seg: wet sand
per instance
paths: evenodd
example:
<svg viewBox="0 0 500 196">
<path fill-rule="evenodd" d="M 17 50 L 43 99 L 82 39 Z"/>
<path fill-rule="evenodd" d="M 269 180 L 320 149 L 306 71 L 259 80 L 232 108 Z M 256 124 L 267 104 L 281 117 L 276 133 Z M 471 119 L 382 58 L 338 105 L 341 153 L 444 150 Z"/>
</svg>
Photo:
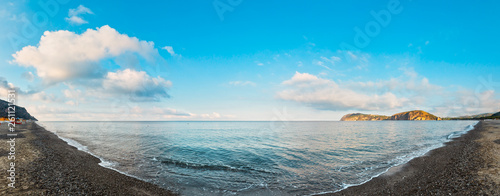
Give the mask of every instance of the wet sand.
<svg viewBox="0 0 500 196">
<path fill-rule="evenodd" d="M 414 159 L 404 165 L 393 168 L 386 173 L 362 185 L 350 187 L 339 192 L 326 195 L 500 195 L 500 120 L 495 121 L 483 121 L 477 124 L 474 129 L 470 131 L 466 134 L 449 142 L 443 147 L 434 150 L 430 152 L 425 156 Z"/>
<path fill-rule="evenodd" d="M 98 164 L 100 160 L 69 145 L 54 134 L 33 123 L 29 123 L 28 125 L 16 125 L 16 132 L 19 138 L 15 138 L 15 151 L 16 155 L 15 164 L 15 188 L 8 187 L 10 180 L 6 178 L 9 173 L 3 171 L 0 181 L 0 195 L 174 195 L 173 193 L 157 186 L 119 173 L 113 170 L 102 167 Z M 10 169 L 10 161 L 7 156 L 11 149 L 8 142 L 6 123 L 1 123 L 0 128 L 0 170 L 5 171 Z"/>
</svg>

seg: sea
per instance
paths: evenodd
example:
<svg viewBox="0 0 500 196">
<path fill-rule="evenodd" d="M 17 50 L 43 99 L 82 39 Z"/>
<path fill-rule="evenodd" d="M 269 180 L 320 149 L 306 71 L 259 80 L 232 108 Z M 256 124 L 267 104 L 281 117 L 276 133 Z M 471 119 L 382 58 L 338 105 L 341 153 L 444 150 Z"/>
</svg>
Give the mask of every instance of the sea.
<svg viewBox="0 0 500 196">
<path fill-rule="evenodd" d="M 336 192 L 352 186 L 362 184 L 386 172 L 391 168 L 405 163 L 416 157 L 423 156 L 431 150 L 441 147 L 447 142 L 471 130 L 478 121 L 360 121 L 354 122 L 332 121 L 320 122 L 316 121 L 298 122 L 279 121 L 265 122 L 210 122 L 188 121 L 170 122 L 37 122 L 42 126 L 54 133 L 70 144 L 101 159 L 100 165 L 148 182 L 184 195 L 311 195 Z"/>
</svg>

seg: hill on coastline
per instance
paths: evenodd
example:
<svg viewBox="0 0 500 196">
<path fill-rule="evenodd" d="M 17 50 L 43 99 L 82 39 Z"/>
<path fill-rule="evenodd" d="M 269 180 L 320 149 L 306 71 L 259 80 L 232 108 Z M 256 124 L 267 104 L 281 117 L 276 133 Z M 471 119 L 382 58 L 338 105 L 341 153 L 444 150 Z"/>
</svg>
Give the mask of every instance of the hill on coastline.
<svg viewBox="0 0 500 196">
<path fill-rule="evenodd" d="M 427 112 L 420 110 L 413 110 L 415 111 L 410 111 L 406 112 L 398 113 L 391 116 L 390 120 L 441 120 L 441 118 Z"/>
<path fill-rule="evenodd" d="M 413 110 L 415 111 L 410 111 L 398 113 L 391 116 L 368 114 L 355 113 L 349 114 L 344 115 L 341 119 L 341 121 L 369 121 L 390 120 L 440 120 L 442 119 L 438 117 L 427 112 L 420 110 Z"/>
<path fill-rule="evenodd" d="M 24 107 L 21 107 L 16 105 L 15 108 L 15 116 L 16 118 L 20 118 L 28 120 L 33 120 L 37 121 L 37 119 L 30 114 L 28 112 Z M 0 99 L 0 117 L 4 117 L 7 118 L 8 116 L 8 112 L 7 110 L 9 106 L 9 102 L 5 101 Z"/>
<path fill-rule="evenodd" d="M 386 120 L 390 119 L 390 116 L 378 115 L 369 114 L 355 113 L 350 113 L 352 114 L 347 114 L 342 117 L 341 120 L 342 121 L 373 121 Z"/>
<path fill-rule="evenodd" d="M 500 119 L 500 112 L 494 113 L 484 113 L 475 115 L 471 115 L 455 117 L 449 117 L 441 118 L 427 112 L 420 110 L 414 110 L 410 111 L 398 113 L 391 116 L 377 115 L 373 114 L 351 113 L 343 116 L 340 121 L 369 121 L 392 120 L 475 120 L 496 119 Z"/>
</svg>

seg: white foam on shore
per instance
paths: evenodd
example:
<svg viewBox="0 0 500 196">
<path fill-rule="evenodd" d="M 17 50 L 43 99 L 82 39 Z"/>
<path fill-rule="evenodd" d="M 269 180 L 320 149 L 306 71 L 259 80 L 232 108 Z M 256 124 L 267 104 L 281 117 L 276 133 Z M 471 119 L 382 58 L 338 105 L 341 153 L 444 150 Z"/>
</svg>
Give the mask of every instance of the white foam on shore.
<svg viewBox="0 0 500 196">
<path fill-rule="evenodd" d="M 320 195 L 339 192 L 353 186 L 356 186 L 364 184 L 370 181 L 375 178 L 380 176 L 386 173 L 392 168 L 403 165 L 416 158 L 423 156 L 429 152 L 435 149 L 445 146 L 445 143 L 450 141 L 454 138 L 457 138 L 470 131 L 474 129 L 474 127 L 480 122 L 478 121 L 468 126 L 462 131 L 458 131 L 451 134 L 446 138 L 446 141 L 418 151 L 410 153 L 410 154 L 397 157 L 391 161 L 399 160 L 396 164 L 377 174 L 372 176 L 367 180 L 364 181 L 360 183 L 352 184 L 347 184 L 343 183 L 343 185 L 341 189 L 333 191 L 329 191 L 317 193 L 313 193 L 306 196 Z M 404 159 L 402 158 L 405 157 Z"/>
<path fill-rule="evenodd" d="M 475 123 L 467 126 L 465 129 L 465 130 L 452 133 L 446 138 L 450 140 L 456 138 L 457 138 L 471 130 L 474 129 L 475 125 L 478 125 L 476 124 L 480 122 L 479 121 Z"/>
<path fill-rule="evenodd" d="M 105 168 L 113 170 L 121 174 L 131 177 L 147 182 L 147 181 L 138 177 L 124 172 L 114 168 L 112 167 L 117 165 L 117 164 L 106 160 L 101 157 L 96 155 L 93 153 L 89 151 L 87 146 L 83 145 L 76 141 L 72 139 L 63 137 L 58 134 L 55 132 L 50 131 L 50 132 L 54 133 L 57 137 L 66 142 L 67 144 L 76 148 L 79 150 L 89 154 L 99 159 L 100 161 L 99 165 Z M 34 122 L 38 125 L 42 127 L 46 130 L 48 131 L 43 125 L 37 122 Z"/>
</svg>

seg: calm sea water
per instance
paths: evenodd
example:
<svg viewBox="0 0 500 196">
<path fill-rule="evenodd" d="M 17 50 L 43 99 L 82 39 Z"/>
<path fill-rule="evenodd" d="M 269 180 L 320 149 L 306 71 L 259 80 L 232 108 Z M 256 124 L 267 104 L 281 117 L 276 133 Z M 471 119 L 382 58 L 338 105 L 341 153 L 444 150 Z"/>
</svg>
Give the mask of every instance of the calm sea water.
<svg viewBox="0 0 500 196">
<path fill-rule="evenodd" d="M 41 125 L 63 138 L 69 143 L 100 158 L 104 161 L 102 165 L 186 195 L 306 195 L 336 191 L 365 182 L 385 172 L 391 167 L 405 163 L 411 159 L 443 145 L 443 143 L 471 129 L 476 121 L 378 121 L 374 122 L 40 122 Z"/>
</svg>

